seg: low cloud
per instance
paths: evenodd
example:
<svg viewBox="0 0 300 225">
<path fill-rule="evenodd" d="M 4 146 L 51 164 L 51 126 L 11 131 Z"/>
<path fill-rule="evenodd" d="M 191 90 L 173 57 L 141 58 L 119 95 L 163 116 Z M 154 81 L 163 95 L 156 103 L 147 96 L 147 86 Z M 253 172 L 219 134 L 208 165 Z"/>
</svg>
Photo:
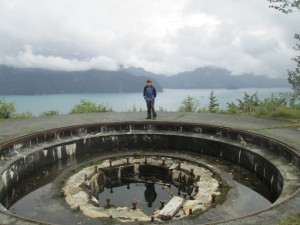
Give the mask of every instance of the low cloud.
<svg viewBox="0 0 300 225">
<path fill-rule="evenodd" d="M 291 59 L 298 54 L 292 49 L 295 44 L 294 35 L 300 18 L 300 14 L 290 14 L 286 15 L 268 7 L 269 2 L 265 0 L 205 0 L 201 1 L 197 0 L 127 0 L 92 0 L 80 1 L 66 0 L 62 1 L 54 0 L 5 0 L 0 2 L 0 64 L 21 67 L 35 67 L 56 70 L 84 70 L 91 69 L 114 70 L 118 69 L 118 65 L 142 67 L 152 72 L 170 75 L 204 66 L 215 66 L 224 67 L 236 74 L 245 73 L 265 74 L 274 77 L 285 77 L 287 69 L 295 67 Z"/>
<path fill-rule="evenodd" d="M 83 60 L 73 59 L 68 59 L 60 57 L 50 56 L 46 56 L 34 54 L 31 46 L 26 46 L 24 51 L 19 52 L 17 56 L 6 56 L 4 60 L 4 64 L 15 67 L 24 68 L 41 68 L 53 70 L 77 71 L 82 71 L 91 69 L 108 70 L 117 70 L 118 66 L 111 58 L 104 56 L 99 56 L 88 59 Z"/>
</svg>

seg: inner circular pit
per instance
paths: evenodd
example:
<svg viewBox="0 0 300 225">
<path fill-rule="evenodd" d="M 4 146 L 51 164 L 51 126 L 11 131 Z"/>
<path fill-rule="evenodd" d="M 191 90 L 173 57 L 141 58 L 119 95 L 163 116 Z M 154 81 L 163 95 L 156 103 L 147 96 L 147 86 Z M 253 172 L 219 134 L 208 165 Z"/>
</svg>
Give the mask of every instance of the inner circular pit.
<svg viewBox="0 0 300 225">
<path fill-rule="evenodd" d="M 69 177 L 64 186 L 62 192 L 64 193 L 66 202 L 73 208 L 77 208 L 87 216 L 95 218 L 114 218 L 123 222 L 159 220 L 179 219 L 194 213 L 198 214 L 203 211 L 205 211 L 215 203 L 217 195 L 224 199 L 225 192 L 220 191 L 220 187 L 223 187 L 224 183 L 215 173 L 202 165 L 167 157 L 146 156 L 142 157 L 136 156 L 116 159 L 109 159 L 92 166 L 86 167 Z"/>
</svg>

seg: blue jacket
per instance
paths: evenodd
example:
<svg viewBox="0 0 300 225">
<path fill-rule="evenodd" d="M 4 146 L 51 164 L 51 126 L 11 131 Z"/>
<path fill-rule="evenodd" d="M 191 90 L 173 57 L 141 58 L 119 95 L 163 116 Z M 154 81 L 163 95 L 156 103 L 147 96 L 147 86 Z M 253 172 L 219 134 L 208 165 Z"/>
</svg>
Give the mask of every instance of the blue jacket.
<svg viewBox="0 0 300 225">
<path fill-rule="evenodd" d="M 155 87 L 151 85 L 152 86 L 147 86 L 147 84 L 144 88 L 144 90 L 143 95 L 145 100 L 149 100 L 154 101 L 157 95 L 156 89 Z"/>
</svg>

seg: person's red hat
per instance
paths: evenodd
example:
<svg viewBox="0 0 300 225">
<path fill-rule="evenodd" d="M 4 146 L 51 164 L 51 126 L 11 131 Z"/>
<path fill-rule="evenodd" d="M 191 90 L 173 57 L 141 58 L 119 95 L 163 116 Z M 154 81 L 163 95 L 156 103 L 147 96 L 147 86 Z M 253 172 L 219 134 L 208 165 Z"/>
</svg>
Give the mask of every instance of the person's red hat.
<svg viewBox="0 0 300 225">
<path fill-rule="evenodd" d="M 152 81 L 151 80 L 147 80 L 147 83 L 152 83 Z"/>
</svg>

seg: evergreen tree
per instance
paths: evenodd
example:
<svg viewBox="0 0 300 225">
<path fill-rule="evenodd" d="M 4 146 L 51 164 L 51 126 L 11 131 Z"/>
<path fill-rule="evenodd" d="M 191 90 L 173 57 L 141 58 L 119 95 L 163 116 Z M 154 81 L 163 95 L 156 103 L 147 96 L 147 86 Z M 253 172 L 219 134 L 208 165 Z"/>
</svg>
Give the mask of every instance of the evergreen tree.
<svg viewBox="0 0 300 225">
<path fill-rule="evenodd" d="M 291 85 L 292 83 L 292 87 L 295 92 L 296 95 L 300 97 L 300 56 L 298 56 L 292 59 L 292 60 L 296 62 L 297 66 L 294 71 L 288 70 L 288 80 Z M 296 38 L 299 42 L 294 48 L 296 51 L 300 51 L 300 38 L 300 34 L 295 34 L 295 40 Z"/>
<path fill-rule="evenodd" d="M 219 103 L 218 105 L 216 97 L 213 92 L 214 91 L 211 91 L 209 99 L 209 107 L 208 105 L 209 112 L 210 112 L 214 113 L 218 111 Z"/>
<path fill-rule="evenodd" d="M 267 0 L 271 3 L 270 7 L 280 11 L 287 14 L 295 12 L 300 10 L 300 0 Z M 292 59 L 292 60 L 296 62 L 296 66 L 295 70 L 288 70 L 288 80 L 290 84 L 291 84 L 294 91 L 297 96 L 300 97 L 300 56 L 298 56 Z M 300 34 L 295 34 L 294 38 L 298 41 L 299 41 L 294 48 L 296 51 L 300 51 Z"/>
</svg>

